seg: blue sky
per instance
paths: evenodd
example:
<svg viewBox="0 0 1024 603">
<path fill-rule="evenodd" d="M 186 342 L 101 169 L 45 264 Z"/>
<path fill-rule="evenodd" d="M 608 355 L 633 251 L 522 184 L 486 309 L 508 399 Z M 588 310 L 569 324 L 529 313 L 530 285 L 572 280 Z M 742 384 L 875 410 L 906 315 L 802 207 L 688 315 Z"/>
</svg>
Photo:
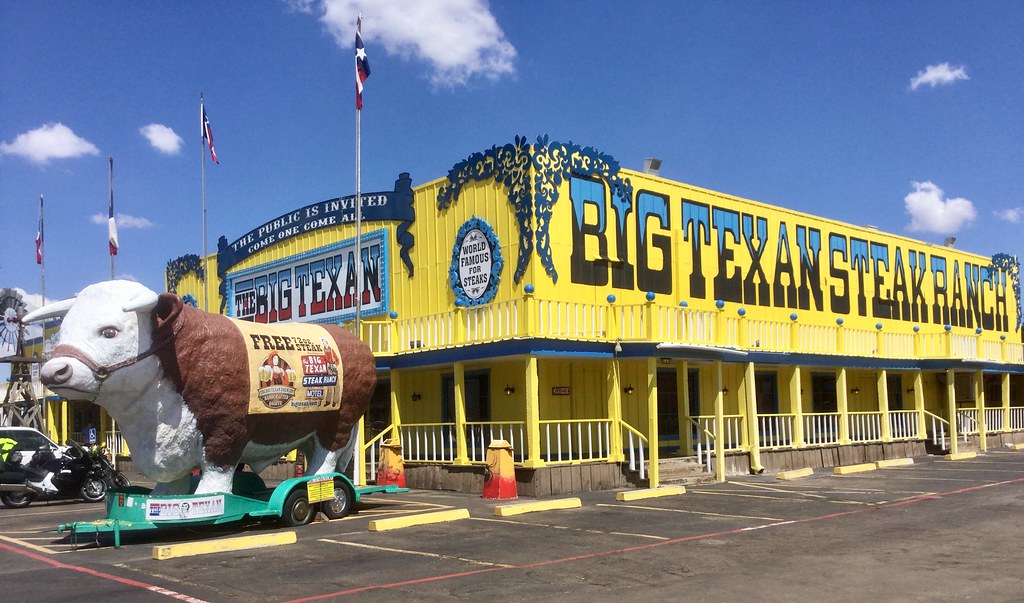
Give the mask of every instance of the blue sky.
<svg viewBox="0 0 1024 603">
<path fill-rule="evenodd" d="M 473 152 L 526 134 L 594 146 L 638 170 L 647 156 L 660 157 L 663 177 L 936 243 L 955 235 L 958 248 L 982 254 L 1024 254 L 1024 126 L 1019 116 L 1024 90 L 1024 4 L 1017 2 L 549 2 L 291 0 L 274 2 L 7 2 L 0 5 L 0 197 L 5 234 L 0 238 L 0 287 L 19 287 L 36 303 L 42 286 L 34 251 L 40 193 L 46 198 L 46 299 L 63 298 L 111 275 L 107 248 L 108 156 L 114 156 L 114 188 L 120 247 L 114 272 L 161 291 L 167 260 L 202 250 L 200 91 L 204 96 L 221 165 L 207 163 L 208 249 L 214 251 L 219 234 L 233 240 L 264 221 L 316 201 L 355 193 L 354 24 L 357 11 L 363 14 L 363 36 L 373 73 L 366 84 L 362 122 L 362 191 L 390 190 L 399 172 L 409 171 L 416 185 L 445 175 L 451 166 Z"/>
</svg>

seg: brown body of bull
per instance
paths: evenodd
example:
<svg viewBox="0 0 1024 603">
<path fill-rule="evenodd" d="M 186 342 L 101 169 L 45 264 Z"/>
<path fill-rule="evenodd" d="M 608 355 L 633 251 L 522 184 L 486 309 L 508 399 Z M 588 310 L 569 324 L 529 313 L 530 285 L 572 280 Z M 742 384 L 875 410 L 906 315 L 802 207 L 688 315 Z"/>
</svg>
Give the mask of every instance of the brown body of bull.
<svg viewBox="0 0 1024 603">
<path fill-rule="evenodd" d="M 339 450 L 348 444 L 353 427 L 369 406 L 376 382 L 375 360 L 368 346 L 343 328 L 333 325 L 321 325 L 337 342 L 344 387 L 342 403 L 339 408 L 325 411 L 275 414 L 248 414 L 250 373 L 247 369 L 247 343 L 231 318 L 204 312 L 185 304 L 177 295 L 162 294 L 154 311 L 153 341 L 171 341 L 156 352 L 167 377 L 181 393 L 187 406 L 194 415 L 203 440 L 207 460 L 225 468 L 234 466 L 247 444 L 277 445 L 295 441 L 313 432 L 323 447 L 331 451 Z M 286 336 L 288 324 L 271 326 Z"/>
</svg>

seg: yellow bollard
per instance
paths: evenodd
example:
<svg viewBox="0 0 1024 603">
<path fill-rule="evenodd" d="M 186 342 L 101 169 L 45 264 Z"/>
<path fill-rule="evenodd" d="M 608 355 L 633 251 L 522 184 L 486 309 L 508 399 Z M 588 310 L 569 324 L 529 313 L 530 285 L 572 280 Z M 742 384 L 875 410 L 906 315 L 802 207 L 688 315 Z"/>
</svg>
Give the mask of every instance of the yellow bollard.
<svg viewBox="0 0 1024 603">
<path fill-rule="evenodd" d="M 406 488 L 406 480 L 404 470 L 404 463 L 400 441 L 396 438 L 383 440 L 381 447 L 381 456 L 378 462 L 376 477 L 376 485 L 396 485 L 402 488 Z"/>
</svg>

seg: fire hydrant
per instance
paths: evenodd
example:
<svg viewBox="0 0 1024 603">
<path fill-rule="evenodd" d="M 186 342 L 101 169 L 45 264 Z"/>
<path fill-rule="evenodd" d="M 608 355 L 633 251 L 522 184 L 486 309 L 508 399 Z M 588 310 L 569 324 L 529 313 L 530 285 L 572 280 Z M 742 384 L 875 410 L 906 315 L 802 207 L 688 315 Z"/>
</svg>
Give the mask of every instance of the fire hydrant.
<svg viewBox="0 0 1024 603">
<path fill-rule="evenodd" d="M 482 497 L 488 499 L 512 499 L 517 498 L 516 482 L 512 452 L 512 446 L 505 440 L 494 440 L 489 445 L 486 452 L 486 464 Z"/>
<path fill-rule="evenodd" d="M 376 481 L 376 485 L 396 485 L 402 488 L 406 488 L 406 479 L 404 471 L 404 464 L 400 439 L 392 438 L 383 441 L 381 445 L 381 455 L 377 465 Z"/>
</svg>

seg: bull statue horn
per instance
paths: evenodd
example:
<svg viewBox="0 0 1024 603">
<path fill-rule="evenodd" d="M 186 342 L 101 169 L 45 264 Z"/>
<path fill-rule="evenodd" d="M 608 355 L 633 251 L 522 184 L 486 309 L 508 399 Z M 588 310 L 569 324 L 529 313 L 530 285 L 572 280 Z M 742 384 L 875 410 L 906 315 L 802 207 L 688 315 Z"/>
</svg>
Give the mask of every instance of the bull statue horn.
<svg viewBox="0 0 1024 603">
<path fill-rule="evenodd" d="M 127 302 L 122 308 L 124 312 L 147 312 L 153 310 L 156 306 L 158 302 L 158 294 L 149 290 L 147 290 L 137 295 Z"/>
<path fill-rule="evenodd" d="M 22 318 L 22 322 L 26 324 L 37 322 L 56 317 L 62 317 L 67 314 L 75 302 L 75 297 L 60 301 L 48 304 L 29 313 Z"/>
</svg>

